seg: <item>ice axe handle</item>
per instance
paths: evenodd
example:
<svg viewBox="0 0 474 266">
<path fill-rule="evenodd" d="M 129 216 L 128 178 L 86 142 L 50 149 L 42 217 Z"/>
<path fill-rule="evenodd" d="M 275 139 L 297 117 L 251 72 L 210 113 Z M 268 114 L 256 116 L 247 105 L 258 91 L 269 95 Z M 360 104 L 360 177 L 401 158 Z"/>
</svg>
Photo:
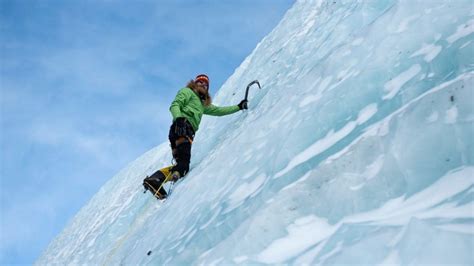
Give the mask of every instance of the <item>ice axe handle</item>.
<svg viewBox="0 0 474 266">
<path fill-rule="evenodd" d="M 248 96 L 249 90 L 252 85 L 257 84 L 260 90 L 261 88 L 261 87 L 258 80 L 255 80 L 251 82 L 247 85 L 245 96 L 245 98 L 243 99 L 248 100 Z"/>
</svg>

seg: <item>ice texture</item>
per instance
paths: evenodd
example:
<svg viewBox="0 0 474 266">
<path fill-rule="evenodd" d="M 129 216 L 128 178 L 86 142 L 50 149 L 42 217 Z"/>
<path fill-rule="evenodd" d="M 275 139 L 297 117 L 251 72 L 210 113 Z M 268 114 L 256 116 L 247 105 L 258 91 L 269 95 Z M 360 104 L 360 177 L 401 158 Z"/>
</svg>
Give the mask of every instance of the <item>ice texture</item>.
<svg viewBox="0 0 474 266">
<path fill-rule="evenodd" d="M 108 182 L 75 217 L 38 260 L 36 264 L 151 265 L 313 264 L 322 265 L 348 264 L 365 265 L 430 265 L 435 264 L 474 265 L 474 252 L 474 10 L 472 0 L 440 1 L 413 0 L 335 1 L 297 1 L 276 28 L 264 38 L 216 94 L 215 103 L 221 105 L 235 104 L 243 98 L 245 86 L 254 79 L 260 80 L 263 89 L 251 88 L 249 110 L 223 118 L 204 117 L 193 146 L 191 172 L 176 185 L 168 201 L 160 202 L 142 191 L 141 182 L 144 177 L 169 164 L 171 157 L 167 142 L 158 146 L 131 163 Z"/>
</svg>

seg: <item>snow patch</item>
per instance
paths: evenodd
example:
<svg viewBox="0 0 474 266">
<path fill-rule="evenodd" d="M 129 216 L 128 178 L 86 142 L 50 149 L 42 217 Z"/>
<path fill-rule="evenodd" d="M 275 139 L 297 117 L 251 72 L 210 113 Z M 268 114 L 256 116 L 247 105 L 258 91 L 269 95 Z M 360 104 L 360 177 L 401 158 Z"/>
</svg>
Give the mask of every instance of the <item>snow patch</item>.
<svg viewBox="0 0 474 266">
<path fill-rule="evenodd" d="M 359 112 L 357 120 L 357 124 L 360 125 L 366 122 L 376 114 L 378 109 L 377 106 L 378 105 L 374 103 L 369 105 L 364 108 Z"/>
<path fill-rule="evenodd" d="M 432 112 L 428 118 L 425 120 L 429 123 L 432 123 L 437 121 L 439 117 L 439 113 L 437 111 L 433 111 L 435 112 Z"/>
<path fill-rule="evenodd" d="M 424 55 L 424 59 L 426 62 L 430 62 L 442 51 L 442 47 L 440 46 L 435 45 L 431 44 L 423 44 L 422 48 L 415 52 L 409 57 L 412 58 L 416 56 Z"/>
<path fill-rule="evenodd" d="M 326 219 L 323 219 L 313 215 L 303 217 L 296 220 L 287 227 L 288 235 L 274 241 L 266 248 L 258 254 L 257 258 L 260 262 L 273 264 L 282 262 L 304 251 L 310 247 L 316 244 L 330 235 L 337 229 L 337 227 L 329 224 Z"/>
<path fill-rule="evenodd" d="M 458 108 L 456 106 L 452 106 L 451 108 L 446 111 L 445 118 L 445 123 L 449 124 L 453 124 L 457 122 L 458 112 Z"/>
<path fill-rule="evenodd" d="M 419 16 L 418 15 L 414 15 L 406 18 L 402 20 L 397 29 L 395 32 L 396 33 L 401 33 L 407 30 L 410 24 L 419 18 Z"/>
<path fill-rule="evenodd" d="M 456 32 L 447 38 L 447 41 L 452 44 L 453 43 L 458 40 L 471 34 L 474 33 L 474 19 L 472 19 L 463 24 L 458 26 Z"/>
<path fill-rule="evenodd" d="M 262 174 L 258 175 L 253 181 L 249 182 L 245 182 L 236 189 L 233 193 L 229 195 L 229 207 L 223 212 L 226 213 L 237 207 L 244 202 L 247 198 L 256 194 L 266 181 L 266 175 Z"/>
<path fill-rule="evenodd" d="M 384 85 L 384 89 L 387 93 L 388 94 L 384 95 L 382 99 L 387 100 L 391 99 L 397 94 L 404 84 L 405 84 L 413 78 L 421 71 L 421 66 L 418 64 L 412 65 L 409 69 L 404 72 L 403 72 Z"/>
<path fill-rule="evenodd" d="M 332 130 L 323 138 L 317 141 L 309 147 L 299 154 L 294 157 L 284 169 L 278 172 L 275 176 L 275 178 L 281 177 L 295 167 L 320 154 L 328 149 L 347 136 L 359 125 L 368 121 L 371 117 L 375 115 L 377 111 L 377 104 L 370 104 L 364 108 L 359 112 L 358 117 L 356 121 L 352 121 L 348 123 L 340 130 L 335 132 Z"/>
</svg>

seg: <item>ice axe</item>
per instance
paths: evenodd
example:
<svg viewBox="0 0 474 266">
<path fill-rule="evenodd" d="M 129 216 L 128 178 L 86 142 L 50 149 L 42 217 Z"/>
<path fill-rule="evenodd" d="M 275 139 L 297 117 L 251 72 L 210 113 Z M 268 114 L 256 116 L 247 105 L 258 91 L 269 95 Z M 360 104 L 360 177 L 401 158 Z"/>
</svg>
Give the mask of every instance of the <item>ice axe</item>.
<svg viewBox="0 0 474 266">
<path fill-rule="evenodd" d="M 251 82 L 247 85 L 244 101 L 245 101 L 244 105 L 246 110 L 248 108 L 247 104 L 248 100 L 248 96 L 249 90 L 252 85 L 257 84 L 260 90 L 261 88 L 260 84 L 258 80 L 255 80 Z"/>
</svg>

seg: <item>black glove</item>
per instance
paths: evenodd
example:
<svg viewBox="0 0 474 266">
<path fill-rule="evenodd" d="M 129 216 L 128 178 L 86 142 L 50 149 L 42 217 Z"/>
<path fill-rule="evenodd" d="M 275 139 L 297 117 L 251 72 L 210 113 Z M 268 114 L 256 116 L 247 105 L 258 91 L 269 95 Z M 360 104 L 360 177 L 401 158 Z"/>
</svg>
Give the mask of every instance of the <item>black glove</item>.
<svg viewBox="0 0 474 266">
<path fill-rule="evenodd" d="M 247 109 L 248 109 L 248 104 L 247 106 L 248 100 L 245 99 L 241 101 L 238 105 L 238 106 L 240 110 Z"/>
<path fill-rule="evenodd" d="M 175 122 L 175 134 L 178 136 L 187 136 L 187 129 L 188 125 L 186 118 L 182 117 L 178 117 Z"/>
</svg>

